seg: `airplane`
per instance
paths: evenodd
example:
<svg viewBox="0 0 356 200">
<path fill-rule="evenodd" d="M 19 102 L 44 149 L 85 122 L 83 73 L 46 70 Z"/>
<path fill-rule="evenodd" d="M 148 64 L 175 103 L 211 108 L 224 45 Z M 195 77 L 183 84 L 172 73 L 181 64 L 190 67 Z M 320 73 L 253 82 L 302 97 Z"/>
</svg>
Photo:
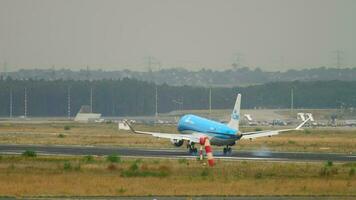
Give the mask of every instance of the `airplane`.
<svg viewBox="0 0 356 200">
<path fill-rule="evenodd" d="M 187 143 L 187 148 L 189 148 L 189 153 L 193 154 L 197 154 L 198 150 L 195 146 L 196 143 L 203 145 L 202 139 L 206 138 L 209 139 L 211 145 L 221 146 L 225 146 L 223 150 L 224 155 L 231 154 L 232 151 L 231 146 L 235 145 L 238 140 L 245 139 L 249 139 L 251 140 L 255 138 L 268 136 L 269 137 L 276 135 L 280 133 L 286 132 L 294 130 L 299 130 L 310 118 L 305 120 L 294 129 L 270 130 L 259 131 L 242 133 L 239 128 L 240 112 L 241 98 L 241 94 L 238 94 L 236 100 L 233 111 L 232 112 L 230 121 L 226 124 L 215 121 L 205 118 L 197 116 L 192 114 L 188 114 L 181 117 L 177 125 L 177 129 L 181 134 L 164 133 L 156 132 L 138 131 L 133 128 L 131 124 L 126 121 L 125 122 L 129 127 L 133 133 L 140 134 L 145 134 L 153 136 L 159 138 L 163 138 L 170 139 L 172 144 L 177 147 L 183 146 L 185 140 Z"/>
</svg>

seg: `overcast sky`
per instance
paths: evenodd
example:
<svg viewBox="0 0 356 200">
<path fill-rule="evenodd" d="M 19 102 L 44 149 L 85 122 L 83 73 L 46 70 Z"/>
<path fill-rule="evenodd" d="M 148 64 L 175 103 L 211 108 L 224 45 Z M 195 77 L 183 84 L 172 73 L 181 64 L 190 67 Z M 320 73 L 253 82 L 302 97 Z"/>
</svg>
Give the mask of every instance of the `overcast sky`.
<svg viewBox="0 0 356 200">
<path fill-rule="evenodd" d="M 149 55 L 161 63 L 161 68 L 170 67 L 193 67 L 197 69 L 204 67 L 219 69 L 229 68 L 234 59 L 238 58 L 240 64 L 267 70 L 294 69 L 310 67 L 330 66 L 336 63 L 336 50 L 342 51 L 340 61 L 342 66 L 356 66 L 356 0 L 199 0 L 0 0 L 0 63 L 6 62 L 9 70 L 24 68 L 47 68 L 53 65 L 57 68 L 83 69 L 88 65 L 94 69 L 101 68 L 107 70 L 127 68 L 138 69 L 146 69 Z M 152 69 L 159 67 L 152 58 Z"/>
</svg>

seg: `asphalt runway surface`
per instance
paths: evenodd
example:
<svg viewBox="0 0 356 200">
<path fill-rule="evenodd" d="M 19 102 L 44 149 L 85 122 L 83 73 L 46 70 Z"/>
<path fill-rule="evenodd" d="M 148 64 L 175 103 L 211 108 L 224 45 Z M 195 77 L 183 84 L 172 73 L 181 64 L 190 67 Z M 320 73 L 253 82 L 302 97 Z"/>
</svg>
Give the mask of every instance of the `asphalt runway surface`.
<svg viewBox="0 0 356 200">
<path fill-rule="evenodd" d="M 55 146 L 33 145 L 18 145 L 0 144 L 0 154 L 20 154 L 27 150 L 34 150 L 37 154 L 48 155 L 93 155 L 102 156 L 114 154 L 122 156 L 145 157 L 177 158 L 194 158 L 195 156 L 190 155 L 187 151 L 180 149 L 153 149 L 135 148 L 113 147 L 104 147 L 82 146 Z M 356 154 L 323 153 L 290 152 L 253 151 L 233 151 L 231 155 L 225 156 L 219 151 L 214 151 L 215 158 L 237 160 L 259 160 L 282 161 L 324 161 L 347 162 L 356 162 Z"/>
</svg>

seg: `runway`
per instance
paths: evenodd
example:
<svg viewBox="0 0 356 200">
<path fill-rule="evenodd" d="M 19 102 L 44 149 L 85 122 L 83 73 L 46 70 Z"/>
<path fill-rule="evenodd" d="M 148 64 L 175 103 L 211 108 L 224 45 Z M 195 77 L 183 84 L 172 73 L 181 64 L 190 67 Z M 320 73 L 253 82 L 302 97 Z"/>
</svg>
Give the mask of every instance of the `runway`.
<svg viewBox="0 0 356 200">
<path fill-rule="evenodd" d="M 33 145 L 16 145 L 0 144 L 0 154 L 20 154 L 27 150 L 32 150 L 41 155 L 92 155 L 103 156 L 112 154 L 116 154 L 122 156 L 145 157 L 177 158 L 193 158 L 196 156 L 191 156 L 188 152 L 181 149 L 151 149 L 135 148 L 113 147 L 104 147 L 82 146 L 55 146 Z M 328 160 L 338 162 L 356 162 L 356 154 L 323 153 L 291 152 L 254 151 L 234 151 L 230 156 L 224 156 L 222 152 L 214 151 L 214 156 L 219 159 L 242 160 L 258 160 L 281 161 L 326 161 Z"/>
</svg>

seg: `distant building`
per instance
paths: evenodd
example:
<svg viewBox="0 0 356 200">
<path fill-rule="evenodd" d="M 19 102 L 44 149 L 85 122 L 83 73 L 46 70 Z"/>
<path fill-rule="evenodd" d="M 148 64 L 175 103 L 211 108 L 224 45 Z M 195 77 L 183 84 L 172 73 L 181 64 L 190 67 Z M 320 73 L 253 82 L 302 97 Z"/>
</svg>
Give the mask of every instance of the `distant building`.
<svg viewBox="0 0 356 200">
<path fill-rule="evenodd" d="M 79 111 L 74 119 L 74 121 L 81 122 L 94 122 L 100 119 L 101 118 L 101 114 L 99 113 L 91 113 L 90 110 L 90 106 L 86 105 L 83 105 Z"/>
</svg>

